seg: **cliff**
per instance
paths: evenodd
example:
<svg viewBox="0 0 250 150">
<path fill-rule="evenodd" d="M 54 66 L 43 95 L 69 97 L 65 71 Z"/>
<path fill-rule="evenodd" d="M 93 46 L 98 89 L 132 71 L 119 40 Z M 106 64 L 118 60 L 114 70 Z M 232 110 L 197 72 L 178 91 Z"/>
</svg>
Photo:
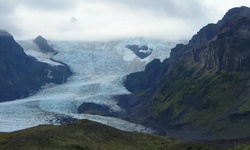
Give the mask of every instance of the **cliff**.
<svg viewBox="0 0 250 150">
<path fill-rule="evenodd" d="M 229 139 L 248 137 L 250 132 L 247 128 L 250 123 L 250 104 L 249 100 L 250 62 L 250 9 L 246 7 L 230 9 L 223 18 L 216 24 L 209 24 L 201 29 L 186 45 L 180 44 L 172 49 L 170 57 L 162 63 L 156 60 L 150 63 L 143 72 L 135 73 L 128 75 L 125 82 L 127 89 L 132 92 L 132 95 L 120 97 L 120 105 L 127 109 L 129 115 L 123 117 L 129 120 L 157 128 L 161 133 L 183 138 L 196 140 Z"/>
<path fill-rule="evenodd" d="M 0 31 L 0 74 L 1 72 L 0 79 L 0 102 L 12 100 L 21 98 L 26 97 L 32 94 L 40 89 L 44 85 L 52 83 L 58 84 L 66 82 L 67 77 L 71 75 L 70 69 L 66 66 L 62 65 L 54 66 L 44 63 L 37 61 L 36 59 L 25 54 L 23 48 L 18 44 L 17 44 L 12 35 L 11 35 L 5 31 Z"/>
</svg>

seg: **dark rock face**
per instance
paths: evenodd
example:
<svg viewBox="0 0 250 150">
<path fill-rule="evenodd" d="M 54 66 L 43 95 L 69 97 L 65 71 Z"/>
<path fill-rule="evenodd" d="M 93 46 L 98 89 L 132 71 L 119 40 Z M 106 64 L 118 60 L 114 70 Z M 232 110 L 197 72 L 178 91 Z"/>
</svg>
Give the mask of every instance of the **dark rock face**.
<svg viewBox="0 0 250 150">
<path fill-rule="evenodd" d="M 146 71 L 133 73 L 132 74 L 126 77 L 126 82 L 124 83 L 126 88 L 131 92 L 133 92 L 137 90 L 138 89 L 145 87 L 149 87 L 152 89 L 155 83 L 153 83 L 158 81 L 154 79 L 160 79 L 163 75 L 163 74 L 168 68 L 167 64 L 165 67 L 163 62 L 162 64 L 159 59 L 154 59 L 153 61 L 146 65 L 145 70 Z M 163 67 L 163 65 L 165 68 L 165 71 Z M 141 81 L 145 81 L 146 82 L 141 82 Z"/>
<path fill-rule="evenodd" d="M 46 53 L 50 52 L 48 53 L 56 53 L 56 52 L 48 43 L 46 39 L 39 35 L 38 38 L 37 36 L 33 42 L 37 44 L 39 48 L 42 52 Z"/>
<path fill-rule="evenodd" d="M 141 46 L 137 45 L 127 45 L 126 47 L 135 53 L 139 58 L 143 59 L 147 57 L 152 54 L 153 49 L 150 48 L 146 45 Z"/>
<path fill-rule="evenodd" d="M 41 86 L 45 85 L 47 83 L 54 83 L 58 84 L 66 82 L 67 78 L 71 75 L 71 71 L 68 67 L 63 65 L 57 66 L 52 66 L 48 64 L 37 61 L 35 58 L 27 56 L 21 46 L 17 44 L 12 36 L 8 33 L 4 31 L 0 31 L 0 74 L 1 72 L 0 79 L 0 102 L 12 100 L 24 97 L 29 96 L 29 94 L 33 93 L 39 90 Z"/>
<path fill-rule="evenodd" d="M 218 21 L 217 25 L 218 24 L 219 25 L 226 24 L 235 19 L 239 17 L 250 18 L 250 14 L 249 9 L 248 7 L 243 6 L 239 8 L 236 8 L 230 9 L 222 19 L 223 20 Z"/>
<path fill-rule="evenodd" d="M 250 119 L 249 120 L 250 104 L 249 100 L 250 92 L 250 67 L 250 8 L 244 7 L 230 9 L 227 14 L 216 24 L 210 24 L 204 27 L 195 35 L 192 38 L 187 45 L 179 44 L 171 51 L 170 58 L 166 59 L 163 63 L 158 62 L 155 60 L 146 67 L 145 71 L 128 75 L 124 84 L 133 94 L 129 96 L 120 97 L 120 105 L 127 109 L 131 116 L 125 116 L 128 120 L 157 128 L 162 131 L 174 136 L 190 139 L 218 139 L 243 138 L 250 135 L 250 131 L 244 129 L 249 125 Z"/>
<path fill-rule="evenodd" d="M 249 19 L 244 17 L 239 16 L 239 17 L 233 20 L 232 19 L 230 24 L 225 25 L 224 23 L 222 26 L 220 32 L 217 36 L 215 40 L 210 42 L 208 46 L 208 49 L 204 51 L 204 56 L 201 58 L 204 60 L 205 64 L 204 64 L 207 69 L 213 69 L 229 71 L 250 71 L 249 65 L 250 55 L 249 42 L 250 44 L 250 17 Z"/>
<path fill-rule="evenodd" d="M 95 115 L 108 116 L 115 116 L 115 113 L 106 106 L 100 105 L 93 103 L 84 103 L 78 108 L 78 112 L 81 114 L 91 114 Z"/>
</svg>

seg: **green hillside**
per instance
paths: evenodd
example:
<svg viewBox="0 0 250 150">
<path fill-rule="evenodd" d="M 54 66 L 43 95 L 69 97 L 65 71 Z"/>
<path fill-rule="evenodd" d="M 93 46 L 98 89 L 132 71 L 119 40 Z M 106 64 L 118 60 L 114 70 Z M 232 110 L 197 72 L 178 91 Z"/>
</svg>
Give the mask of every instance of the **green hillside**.
<svg viewBox="0 0 250 150">
<path fill-rule="evenodd" d="M 131 74 L 126 78 L 125 85 L 132 95 L 121 97 L 120 101 L 120 105 L 127 109 L 129 113 L 125 118 L 131 121 L 157 128 L 161 132 L 166 133 L 172 136 L 195 140 L 234 139 L 250 137 L 250 131 L 248 128 L 250 124 L 250 41 L 250 8 L 244 7 L 232 8 L 217 24 L 210 24 L 202 28 L 186 45 L 180 44 L 171 50 L 171 57 L 162 62 L 155 60 L 148 64 L 145 71 Z"/>
<path fill-rule="evenodd" d="M 161 136 L 151 135 L 143 133 L 138 133 L 126 132 L 122 131 L 97 123 L 86 120 L 82 120 L 75 123 L 62 125 L 61 126 L 45 125 L 32 128 L 20 131 L 9 133 L 0 133 L 0 149 L 7 150 L 56 150 L 54 149 L 63 150 L 105 150 L 177 150 L 175 149 L 186 150 L 196 149 L 203 150 L 212 150 L 221 149 L 220 147 L 216 147 L 210 144 L 202 143 L 187 143 L 183 141 L 171 138 Z"/>
</svg>

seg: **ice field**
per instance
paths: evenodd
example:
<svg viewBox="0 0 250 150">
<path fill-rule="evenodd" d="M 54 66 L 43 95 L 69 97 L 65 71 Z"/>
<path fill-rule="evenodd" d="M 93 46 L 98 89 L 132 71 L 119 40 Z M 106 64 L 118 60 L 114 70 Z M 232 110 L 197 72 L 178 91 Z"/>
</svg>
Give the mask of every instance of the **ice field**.
<svg viewBox="0 0 250 150">
<path fill-rule="evenodd" d="M 102 123 L 123 130 L 130 131 L 151 132 L 152 130 L 140 125 L 128 122 L 119 118 L 99 116 L 97 115 L 79 114 L 77 108 L 83 103 L 89 102 L 106 106 L 115 112 L 121 113 L 125 111 L 117 105 L 117 102 L 112 97 L 116 95 L 129 94 L 123 85 L 124 76 L 132 72 L 143 70 L 146 64 L 155 58 L 163 59 L 169 56 L 170 49 L 175 46 L 175 42 L 165 42 L 157 40 L 138 38 L 134 38 L 124 40 L 104 42 L 62 41 L 49 41 L 59 53 L 56 55 L 52 55 L 41 53 L 36 45 L 32 42 L 28 40 L 19 42 L 20 44 L 28 55 L 35 57 L 42 62 L 48 63 L 55 67 L 62 64 L 51 61 L 50 58 L 66 63 L 71 69 L 73 73 L 66 83 L 59 85 L 48 84 L 39 92 L 27 98 L 17 100 L 8 102 L 0 103 L 0 132 L 7 132 L 14 131 L 35 126 L 42 124 L 60 124 L 62 119 L 60 118 L 87 119 Z M 148 58 L 142 59 L 138 58 L 133 52 L 126 48 L 127 44 L 146 45 L 150 48 L 154 49 L 153 53 Z"/>
</svg>

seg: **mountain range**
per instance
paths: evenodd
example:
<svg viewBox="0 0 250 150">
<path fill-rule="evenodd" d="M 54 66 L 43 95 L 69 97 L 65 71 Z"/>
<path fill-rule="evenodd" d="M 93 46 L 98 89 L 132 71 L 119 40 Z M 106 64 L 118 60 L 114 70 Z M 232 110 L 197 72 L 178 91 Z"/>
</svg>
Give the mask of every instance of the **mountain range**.
<svg viewBox="0 0 250 150">
<path fill-rule="evenodd" d="M 250 132 L 248 128 L 250 121 L 250 71 L 250 8 L 243 6 L 229 10 L 222 19 L 215 24 L 209 24 L 197 32 L 187 44 L 178 44 L 174 47 L 175 43 L 166 43 L 159 41 L 140 39 L 130 39 L 118 41 L 102 42 L 80 42 L 48 41 L 40 35 L 33 41 L 21 41 L 17 43 L 11 35 L 5 31 L 0 31 L 0 102 L 11 101 L 11 102 L 0 103 L 0 127 L 13 127 L 10 131 L 22 129 L 40 124 L 65 124 L 60 126 L 47 125 L 10 133 L 0 133 L 0 149 L 11 149 L 43 148 L 52 149 L 182 149 L 222 149 L 230 147 L 234 149 L 246 149 L 250 147 L 248 143 Z M 86 120 L 73 123 L 68 123 L 79 119 L 88 119 L 112 126 L 127 131 L 137 131 L 154 133 L 175 138 L 171 138 L 141 133 L 129 133 Z M 220 144 L 220 146 L 204 143 L 186 142 L 182 141 L 201 141 L 211 143 Z M 21 124 L 21 127 L 16 128 L 17 124 Z M 169 48 L 172 48 L 169 56 Z M 102 117 L 98 115 L 109 116 Z"/>
</svg>

